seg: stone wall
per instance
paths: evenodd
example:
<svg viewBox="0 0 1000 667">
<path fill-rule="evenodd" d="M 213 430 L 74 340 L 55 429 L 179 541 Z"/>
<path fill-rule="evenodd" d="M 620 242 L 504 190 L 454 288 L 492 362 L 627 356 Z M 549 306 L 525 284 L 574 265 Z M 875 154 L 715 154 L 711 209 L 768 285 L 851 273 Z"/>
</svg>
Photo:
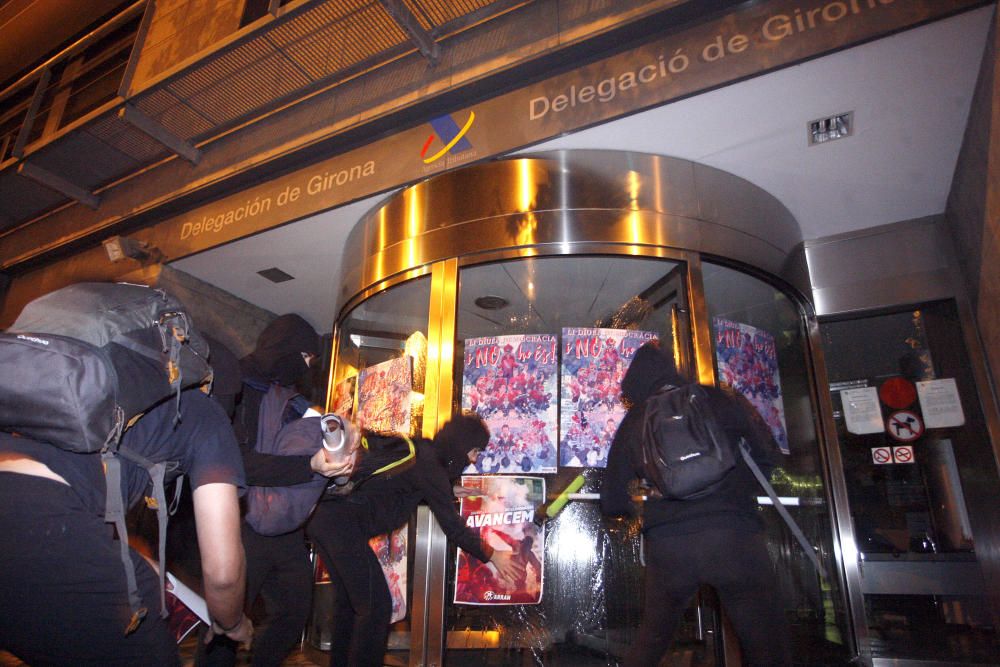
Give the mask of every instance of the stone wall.
<svg viewBox="0 0 1000 667">
<path fill-rule="evenodd" d="M 962 272 L 965 279 L 990 369 L 994 389 L 1000 386 L 1000 77 L 997 68 L 998 44 L 997 17 L 995 17 L 989 37 L 945 214 L 948 227 L 953 236 Z"/>
<path fill-rule="evenodd" d="M 239 358 L 253 351 L 258 336 L 267 324 L 277 315 L 256 306 L 210 284 L 168 266 L 163 266 L 154 284 L 165 289 L 179 299 L 189 311 L 197 329 L 223 343 Z"/>
</svg>

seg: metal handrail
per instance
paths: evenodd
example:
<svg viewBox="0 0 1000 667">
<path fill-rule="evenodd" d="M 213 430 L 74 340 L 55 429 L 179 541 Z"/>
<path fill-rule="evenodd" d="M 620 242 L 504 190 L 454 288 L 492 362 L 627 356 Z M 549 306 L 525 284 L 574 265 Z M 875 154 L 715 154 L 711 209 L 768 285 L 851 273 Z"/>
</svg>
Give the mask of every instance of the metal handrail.
<svg viewBox="0 0 1000 667">
<path fill-rule="evenodd" d="M 0 94 L 0 104 L 11 95 L 38 78 L 42 72 L 63 60 L 74 56 L 108 33 L 120 27 L 143 12 L 148 0 L 138 0 L 108 21 L 80 38 L 72 44 L 34 68 L 5 89 Z"/>
</svg>

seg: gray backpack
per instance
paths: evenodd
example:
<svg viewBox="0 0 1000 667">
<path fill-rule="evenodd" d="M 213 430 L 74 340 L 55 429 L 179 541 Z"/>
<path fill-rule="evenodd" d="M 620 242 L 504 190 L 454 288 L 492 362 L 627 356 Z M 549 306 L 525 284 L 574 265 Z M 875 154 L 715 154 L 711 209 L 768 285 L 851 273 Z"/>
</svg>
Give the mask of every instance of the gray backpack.
<svg viewBox="0 0 1000 667">
<path fill-rule="evenodd" d="M 208 346 L 191 325 L 190 319 L 181 304 L 162 290 L 125 283 L 79 283 L 53 292 L 28 303 L 7 333 L 0 333 L 0 429 L 71 451 L 102 456 L 107 484 L 105 520 L 115 525 L 119 535 L 133 616 L 127 632 L 133 630 L 146 614 L 136 586 L 134 569 L 128 550 L 124 502 L 121 491 L 121 456 L 146 469 L 152 479 L 160 529 L 160 562 L 164 563 L 167 507 L 164 488 L 166 478 L 177 468 L 174 462 L 155 463 L 118 445 L 123 431 L 150 408 L 165 400 L 179 401 L 182 388 L 210 382 L 212 374 L 208 361 Z M 161 598 L 161 614 L 167 613 Z"/>
</svg>

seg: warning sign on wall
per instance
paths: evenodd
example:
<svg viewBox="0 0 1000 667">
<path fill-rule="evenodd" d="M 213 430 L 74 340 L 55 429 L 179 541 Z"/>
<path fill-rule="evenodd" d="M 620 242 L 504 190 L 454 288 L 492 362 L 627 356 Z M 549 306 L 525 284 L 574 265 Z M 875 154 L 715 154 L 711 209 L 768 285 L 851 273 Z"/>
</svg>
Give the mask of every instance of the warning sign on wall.
<svg viewBox="0 0 1000 667">
<path fill-rule="evenodd" d="M 877 465 L 893 464 L 893 455 L 890 447 L 877 447 L 871 449 L 873 462 Z"/>
<path fill-rule="evenodd" d="M 891 414 L 886 423 L 886 430 L 892 438 L 899 441 L 906 442 L 912 442 L 921 436 L 924 431 L 924 426 L 919 416 L 914 412 L 907 410 L 901 410 Z"/>
<path fill-rule="evenodd" d="M 892 448 L 893 459 L 895 463 L 902 464 L 915 463 L 914 451 L 912 446 L 908 445 L 901 446 L 897 446 Z"/>
<path fill-rule="evenodd" d="M 915 463 L 915 457 L 913 447 L 909 445 L 893 446 L 871 448 L 872 458 L 873 463 L 877 465 L 902 464 L 910 464 Z"/>
</svg>

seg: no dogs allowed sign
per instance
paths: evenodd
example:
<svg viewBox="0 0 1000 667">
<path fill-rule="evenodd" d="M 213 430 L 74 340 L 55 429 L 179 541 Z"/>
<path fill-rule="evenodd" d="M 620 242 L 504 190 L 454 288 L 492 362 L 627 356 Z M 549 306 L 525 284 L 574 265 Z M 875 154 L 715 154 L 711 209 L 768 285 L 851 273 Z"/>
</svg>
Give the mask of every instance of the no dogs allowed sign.
<svg viewBox="0 0 1000 667">
<path fill-rule="evenodd" d="M 911 442 L 923 435 L 924 430 L 924 426 L 919 416 L 915 412 L 907 410 L 899 410 L 891 414 L 887 420 L 886 425 L 886 430 L 893 439 L 903 442 Z"/>
</svg>

